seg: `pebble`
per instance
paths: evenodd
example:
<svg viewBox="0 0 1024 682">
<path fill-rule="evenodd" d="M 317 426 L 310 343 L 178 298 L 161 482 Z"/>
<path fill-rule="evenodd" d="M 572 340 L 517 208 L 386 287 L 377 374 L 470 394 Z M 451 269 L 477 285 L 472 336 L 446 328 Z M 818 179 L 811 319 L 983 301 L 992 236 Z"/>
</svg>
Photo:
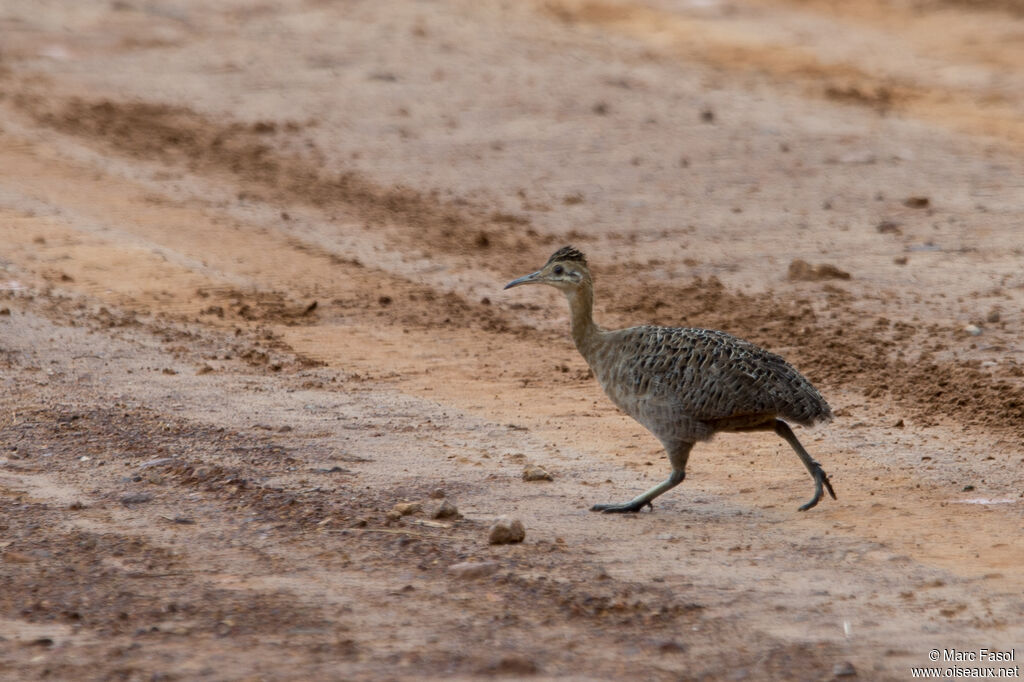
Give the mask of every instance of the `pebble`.
<svg viewBox="0 0 1024 682">
<path fill-rule="evenodd" d="M 501 516 L 496 519 L 489 531 L 489 544 L 510 544 L 522 542 L 525 537 L 525 529 L 521 521 L 507 516 Z"/>
<path fill-rule="evenodd" d="M 543 468 L 535 465 L 528 465 L 523 469 L 522 477 L 524 481 L 553 481 L 553 476 Z"/>
<path fill-rule="evenodd" d="M 518 676 L 534 675 L 540 671 L 536 662 L 530 658 L 520 655 L 512 654 L 504 656 L 499 660 L 487 667 L 484 672 L 494 674 Z"/>
<path fill-rule="evenodd" d="M 688 650 L 686 646 L 674 640 L 664 640 L 658 646 L 658 648 L 661 653 L 682 653 Z"/>
<path fill-rule="evenodd" d="M 986 321 L 990 323 L 997 323 L 1001 320 L 1001 316 L 1000 311 L 996 309 L 993 309 L 987 314 Z"/>
<path fill-rule="evenodd" d="M 146 461 L 139 465 L 138 469 L 145 469 L 155 467 L 160 467 L 170 465 L 176 463 L 176 459 L 172 457 L 165 457 Z"/>
<path fill-rule="evenodd" d="M 964 331 L 969 334 L 973 336 L 977 336 L 982 333 L 982 329 L 978 326 L 974 324 L 969 324 L 964 327 Z"/>
<path fill-rule="evenodd" d="M 136 493 L 132 494 L 126 494 L 120 498 L 120 503 L 125 506 L 129 506 L 135 504 L 141 504 L 149 502 L 153 499 L 153 495 L 149 493 Z"/>
<path fill-rule="evenodd" d="M 833 670 L 833 675 L 837 677 L 847 677 L 856 676 L 857 674 L 856 670 L 852 663 L 846 661 L 834 665 Z"/>
<path fill-rule="evenodd" d="M 455 504 L 446 499 L 433 509 L 430 515 L 433 519 L 456 518 L 460 516 L 459 512 Z"/>
<path fill-rule="evenodd" d="M 401 516 L 411 515 L 422 511 L 422 504 L 418 502 L 405 502 L 396 504 L 391 511 L 397 512 Z"/>
<path fill-rule="evenodd" d="M 498 570 L 499 566 L 498 562 L 464 562 L 450 565 L 447 572 L 454 577 L 462 579 L 473 579 L 490 575 L 494 573 Z"/>
<path fill-rule="evenodd" d="M 788 279 L 796 281 L 817 281 L 829 279 L 850 279 L 851 275 L 833 265 L 825 263 L 814 265 L 800 259 L 794 259 L 790 264 L 788 270 Z"/>
</svg>

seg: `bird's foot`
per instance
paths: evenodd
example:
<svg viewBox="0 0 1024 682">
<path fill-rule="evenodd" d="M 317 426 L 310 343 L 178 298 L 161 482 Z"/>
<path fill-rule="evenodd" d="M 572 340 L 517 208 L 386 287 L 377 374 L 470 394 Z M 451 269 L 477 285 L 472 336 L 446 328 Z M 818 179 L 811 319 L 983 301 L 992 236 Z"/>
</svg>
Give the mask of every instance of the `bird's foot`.
<svg viewBox="0 0 1024 682">
<path fill-rule="evenodd" d="M 815 495 L 810 501 L 798 507 L 798 511 L 806 511 L 812 508 L 817 505 L 820 499 L 820 495 Z"/>
<path fill-rule="evenodd" d="M 815 469 L 814 473 L 815 485 L 815 493 L 813 498 L 808 502 L 798 508 L 799 511 L 806 511 L 816 506 L 820 500 L 823 494 L 823 485 L 833 499 L 837 499 L 827 475 L 818 463 L 814 461 Z"/>
<path fill-rule="evenodd" d="M 618 504 L 596 504 L 591 507 L 591 511 L 596 511 L 604 513 L 636 513 L 642 510 L 645 506 L 649 506 L 653 511 L 653 504 L 649 501 L 640 501 L 634 500 L 629 502 Z"/>
</svg>

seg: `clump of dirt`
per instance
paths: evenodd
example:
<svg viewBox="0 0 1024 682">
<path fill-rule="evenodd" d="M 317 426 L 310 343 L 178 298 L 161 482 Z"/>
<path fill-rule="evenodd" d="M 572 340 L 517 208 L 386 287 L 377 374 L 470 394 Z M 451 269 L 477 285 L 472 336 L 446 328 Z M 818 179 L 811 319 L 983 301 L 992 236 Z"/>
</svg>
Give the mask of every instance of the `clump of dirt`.
<svg viewBox="0 0 1024 682">
<path fill-rule="evenodd" d="M 228 299 L 227 306 L 213 304 L 202 310 L 200 314 L 215 316 L 221 319 L 233 317 L 247 321 L 269 322 L 291 326 L 315 323 L 319 301 L 303 302 L 294 301 L 281 292 L 255 290 L 250 292 L 243 292 L 236 290 L 230 290 L 222 293 L 221 297 Z M 209 297 L 210 293 L 204 290 L 200 290 L 196 293 L 203 298 Z"/>
<path fill-rule="evenodd" d="M 829 279 L 839 279 L 843 280 L 850 279 L 850 274 L 831 264 L 826 263 L 822 264 L 813 265 L 801 259 L 794 259 L 789 266 L 787 275 L 789 280 L 796 281 L 817 281 Z"/>
<path fill-rule="evenodd" d="M 370 316 L 389 320 L 411 327 L 435 329 L 439 327 L 468 328 L 500 333 L 531 334 L 534 330 L 509 320 L 502 312 L 485 302 L 472 302 L 454 292 L 442 292 L 405 280 L 381 273 L 381 288 L 378 292 L 354 291 L 342 298 L 334 298 L 324 309 L 324 317 L 334 313 L 345 318 Z"/>
<path fill-rule="evenodd" d="M 895 98 L 893 89 L 889 87 L 875 84 L 831 84 L 825 87 L 824 93 L 827 98 L 845 103 L 865 105 L 884 111 L 888 109 L 893 105 Z"/>
</svg>

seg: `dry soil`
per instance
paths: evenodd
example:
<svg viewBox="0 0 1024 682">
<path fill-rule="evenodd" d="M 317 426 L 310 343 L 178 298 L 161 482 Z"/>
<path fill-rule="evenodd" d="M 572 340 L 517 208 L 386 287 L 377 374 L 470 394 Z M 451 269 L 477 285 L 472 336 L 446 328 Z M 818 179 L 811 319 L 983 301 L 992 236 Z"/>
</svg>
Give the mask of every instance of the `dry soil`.
<svg viewBox="0 0 1024 682">
<path fill-rule="evenodd" d="M 1019 1 L 795 0 L 201 2 L 197 0 L 74 2 L 0 2 L 0 678 L 15 680 L 377 680 L 514 678 L 600 680 L 903 680 L 936 649 L 1009 650 L 1024 658 L 1024 69 L 1024 6 Z M 608 327 L 647 322 L 720 328 L 782 353 L 817 385 L 838 414 L 833 424 L 798 433 L 829 473 L 839 497 L 800 514 L 813 484 L 786 444 L 770 434 L 724 435 L 694 450 L 685 483 L 636 516 L 594 515 L 591 503 L 626 500 L 668 475 L 658 442 L 607 402 L 568 338 L 566 305 L 556 291 L 501 285 L 540 266 L 554 249 L 570 242 L 588 253 L 596 278 L 598 319 Z M 525 523 L 525 543 L 488 546 L 488 524 L 504 513 Z M 432 518 L 443 498 L 458 506 L 461 518 Z M 541 466 L 554 480 L 523 480 L 525 467 Z M 421 502 L 421 512 L 388 515 L 401 502 Z"/>
</svg>

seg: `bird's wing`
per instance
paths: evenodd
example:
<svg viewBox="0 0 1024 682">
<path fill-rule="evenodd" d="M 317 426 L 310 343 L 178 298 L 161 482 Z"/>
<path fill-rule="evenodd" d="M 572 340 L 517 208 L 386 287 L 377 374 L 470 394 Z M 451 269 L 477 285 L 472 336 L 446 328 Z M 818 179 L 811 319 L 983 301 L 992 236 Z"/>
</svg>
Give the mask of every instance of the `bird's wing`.
<svg viewBox="0 0 1024 682">
<path fill-rule="evenodd" d="M 632 341 L 636 351 L 627 364 L 625 380 L 634 388 L 637 401 L 648 410 L 668 415 L 684 415 L 702 422 L 747 415 L 778 414 L 803 423 L 824 402 L 806 379 L 780 357 L 726 333 L 700 329 L 647 327 Z"/>
</svg>

